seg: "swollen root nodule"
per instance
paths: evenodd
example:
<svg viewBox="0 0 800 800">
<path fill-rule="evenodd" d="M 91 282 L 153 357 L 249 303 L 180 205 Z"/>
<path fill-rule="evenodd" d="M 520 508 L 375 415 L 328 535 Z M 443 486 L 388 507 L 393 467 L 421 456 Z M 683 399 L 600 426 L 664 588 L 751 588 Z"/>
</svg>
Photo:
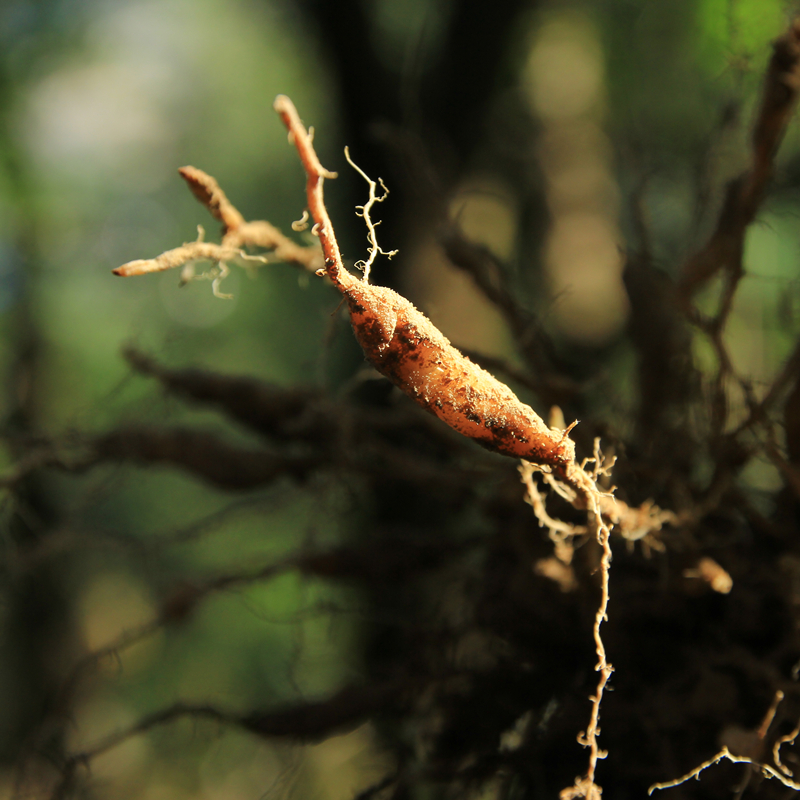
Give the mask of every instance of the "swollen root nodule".
<svg viewBox="0 0 800 800">
<path fill-rule="evenodd" d="M 335 282 L 347 300 L 354 332 L 369 362 L 415 401 L 460 433 L 502 454 L 556 467 L 565 467 L 574 460 L 574 444 L 563 433 L 549 429 L 531 407 L 521 402 L 510 389 L 457 350 L 433 324 L 405 298 L 388 288 L 370 285 L 340 269 Z"/>
<path fill-rule="evenodd" d="M 334 231 L 324 203 L 323 186 L 325 177 L 336 177 L 320 164 L 309 135 L 289 97 L 279 96 L 273 104 L 288 130 L 306 172 L 308 209 L 313 217 L 325 258 L 325 272 L 348 301 L 354 333 L 371 364 L 414 400 L 459 432 L 502 454 L 549 466 L 564 476 L 574 464 L 574 445 L 565 433 L 549 429 L 531 407 L 521 402 L 510 389 L 458 351 L 436 327 L 407 300 L 388 288 L 372 286 L 364 279 L 358 279 L 344 269 Z"/>
</svg>

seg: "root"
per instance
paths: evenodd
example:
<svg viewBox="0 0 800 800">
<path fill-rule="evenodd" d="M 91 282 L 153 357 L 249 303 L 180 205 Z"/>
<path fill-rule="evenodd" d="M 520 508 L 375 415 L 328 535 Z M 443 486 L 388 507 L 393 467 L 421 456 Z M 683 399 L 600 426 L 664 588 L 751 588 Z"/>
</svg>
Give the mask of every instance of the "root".
<svg viewBox="0 0 800 800">
<path fill-rule="evenodd" d="M 368 282 L 371 268 L 378 254 L 383 255 L 390 259 L 399 252 L 398 250 L 386 251 L 379 246 L 377 241 L 376 228 L 381 222 L 372 222 L 370 214 L 373 206 L 386 200 L 389 192 L 382 179 L 378 179 L 383 192 L 382 196 L 377 196 L 376 191 L 377 186 L 376 182 L 370 179 L 363 170 L 354 163 L 349 154 L 349 148 L 345 147 L 344 152 L 348 163 L 369 183 L 369 200 L 365 205 L 356 207 L 356 213 L 363 218 L 368 229 L 368 240 L 370 244 L 368 260 L 356 262 L 355 266 L 363 272 L 363 281 Z"/>
<path fill-rule="evenodd" d="M 204 230 L 199 225 L 197 240 L 165 252 L 153 258 L 130 261 L 113 270 L 114 274 L 123 277 L 137 276 L 182 267 L 181 283 L 197 278 L 211 279 L 214 295 L 223 298 L 230 297 L 221 293 L 220 284 L 228 274 L 228 263 L 236 263 L 245 267 L 269 263 L 264 255 L 249 255 L 244 249 L 251 247 L 272 251 L 274 260 L 293 264 L 314 273 L 324 265 L 318 246 L 302 247 L 283 235 L 279 229 L 264 220 L 247 222 L 229 200 L 214 178 L 197 168 L 189 166 L 180 168 L 179 172 L 197 199 L 206 206 L 213 217 L 223 223 L 223 236 L 219 244 L 204 241 Z M 194 264 L 199 261 L 209 261 L 217 265 L 210 273 L 194 276 Z"/>
</svg>

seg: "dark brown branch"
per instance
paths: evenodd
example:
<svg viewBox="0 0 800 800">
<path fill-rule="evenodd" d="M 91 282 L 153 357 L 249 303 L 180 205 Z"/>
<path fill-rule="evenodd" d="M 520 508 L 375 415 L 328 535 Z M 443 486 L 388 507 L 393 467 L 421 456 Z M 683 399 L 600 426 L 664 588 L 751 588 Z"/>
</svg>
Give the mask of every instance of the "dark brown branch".
<svg viewBox="0 0 800 800">
<path fill-rule="evenodd" d="M 361 581 L 367 585 L 381 585 L 388 579 L 394 579 L 403 574 L 413 575 L 440 567 L 443 561 L 452 559 L 459 553 L 482 543 L 482 537 L 472 537 L 455 541 L 445 538 L 434 540 L 411 537 L 388 537 L 382 534 L 373 544 L 357 548 L 344 546 L 321 551 L 304 551 L 253 570 L 236 571 L 199 581 L 180 581 L 162 602 L 159 615 L 152 620 L 122 634 L 111 644 L 89 653 L 77 662 L 58 693 L 58 699 L 54 705 L 56 714 L 64 713 L 78 683 L 86 674 L 108 658 L 119 658 L 129 648 L 146 639 L 166 625 L 184 622 L 204 600 L 219 592 L 229 591 L 270 580 L 296 569 L 300 574 L 336 581 Z"/>
<path fill-rule="evenodd" d="M 320 441 L 331 429 L 313 411 L 313 405 L 321 403 L 321 395 L 318 390 L 299 388 L 286 389 L 249 377 L 231 376 L 199 369 L 172 370 L 162 366 L 153 359 L 129 347 L 124 354 L 129 363 L 141 374 L 153 376 L 169 391 L 186 399 L 219 407 L 230 417 L 260 434 L 282 441 Z"/>
<path fill-rule="evenodd" d="M 683 265 L 679 285 L 679 293 L 684 303 L 719 271 L 725 270 L 733 287 L 743 271 L 742 258 L 745 233 L 760 207 L 773 172 L 774 156 L 782 140 L 794 109 L 800 87 L 800 19 L 793 21 L 786 33 L 775 41 L 773 54 L 766 73 L 762 99 L 752 135 L 752 160 L 750 168 L 728 185 L 722 209 L 715 229 L 706 245 Z"/>
<path fill-rule="evenodd" d="M 372 719 L 386 711 L 400 708 L 407 703 L 406 692 L 409 687 L 407 682 L 391 681 L 367 686 L 348 686 L 326 700 L 290 706 L 267 713 L 255 713 L 239 719 L 239 724 L 260 736 L 288 738 L 298 742 L 314 742 L 336 733 L 342 733 L 353 729 L 367 719 Z"/>
<path fill-rule="evenodd" d="M 398 782 L 398 776 L 396 773 L 388 775 L 360 792 L 352 800 L 371 800 L 386 789 Z"/>
<path fill-rule="evenodd" d="M 90 466 L 102 461 L 137 462 L 148 464 L 162 463 L 181 468 L 221 488 L 232 490 L 245 490 L 267 485 L 285 476 L 302 481 L 316 468 L 316 459 L 309 455 L 280 455 L 264 450 L 248 450 L 226 443 L 213 434 L 184 428 L 157 429 L 133 426 L 112 431 L 97 438 L 92 445 L 93 457 L 83 466 Z"/>
<path fill-rule="evenodd" d="M 298 743 L 318 741 L 332 735 L 352 730 L 364 721 L 387 711 L 401 709 L 407 702 L 408 682 L 392 681 L 386 683 L 363 686 L 349 686 L 325 700 L 287 705 L 268 712 L 259 712 L 242 716 L 207 705 L 195 705 L 179 703 L 146 716 L 131 726 L 107 736 L 92 747 L 68 756 L 61 766 L 61 778 L 51 795 L 52 800 L 63 798 L 74 788 L 79 768 L 90 768 L 93 760 L 130 739 L 160 726 L 187 717 L 207 720 L 242 728 L 261 737 L 286 739 Z"/>
<path fill-rule="evenodd" d="M 775 41 L 773 54 L 766 73 L 761 103 L 753 129 L 750 167 L 727 185 L 721 211 L 715 229 L 706 244 L 684 263 L 677 288 L 677 299 L 691 320 L 708 336 L 717 356 L 719 367 L 710 387 L 711 435 L 715 439 L 721 436 L 728 423 L 727 385 L 730 378 L 738 381 L 722 336 L 733 305 L 739 283 L 744 274 L 743 255 L 747 228 L 754 220 L 764 198 L 773 173 L 775 155 L 784 135 L 795 106 L 800 85 L 800 19 L 796 19 L 785 34 Z M 692 296 L 719 272 L 723 277 L 723 286 L 717 310 L 711 317 L 704 317 L 691 303 Z"/>
<path fill-rule="evenodd" d="M 638 407 L 636 437 L 647 448 L 646 453 L 659 463 L 670 467 L 688 462 L 691 458 L 693 439 L 688 421 L 688 409 L 699 399 L 701 378 L 693 363 L 692 348 L 692 331 L 684 316 L 676 306 L 674 285 L 671 279 L 641 256 L 633 253 L 628 257 L 623 274 L 623 281 L 630 303 L 628 329 L 631 343 L 637 354 Z"/>
<path fill-rule="evenodd" d="M 145 733 L 156 727 L 187 716 L 197 719 L 207 719 L 222 723 L 235 725 L 238 721 L 236 717 L 211 706 L 200 705 L 196 706 L 180 703 L 146 716 L 130 727 L 107 736 L 93 747 L 68 756 L 60 767 L 61 777 L 51 794 L 51 800 L 61 800 L 71 793 L 76 784 L 80 767 L 90 769 L 93 760 L 135 736 Z"/>
</svg>

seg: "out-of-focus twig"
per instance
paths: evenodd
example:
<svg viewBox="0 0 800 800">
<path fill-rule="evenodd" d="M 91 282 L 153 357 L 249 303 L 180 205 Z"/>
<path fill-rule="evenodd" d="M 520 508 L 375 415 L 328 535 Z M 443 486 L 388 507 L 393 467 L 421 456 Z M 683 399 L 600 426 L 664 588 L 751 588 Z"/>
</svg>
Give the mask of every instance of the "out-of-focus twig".
<svg viewBox="0 0 800 800">
<path fill-rule="evenodd" d="M 722 269 L 728 276 L 728 286 L 723 298 L 721 310 L 729 306 L 733 292 L 743 269 L 742 262 L 744 238 L 746 230 L 758 211 L 773 173 L 774 156 L 783 138 L 800 90 L 800 18 L 793 21 L 787 32 L 774 42 L 774 51 L 766 73 L 761 103 L 752 134 L 751 166 L 728 185 L 722 209 L 715 230 L 703 248 L 687 260 L 682 269 L 678 289 L 680 295 L 685 302 L 713 276 Z"/>
<path fill-rule="evenodd" d="M 761 102 L 751 138 L 751 160 L 749 168 L 728 184 L 715 228 L 707 242 L 683 264 L 677 286 L 677 299 L 689 318 L 708 336 L 718 361 L 718 370 L 709 387 L 711 433 L 713 438 L 722 437 L 729 417 L 728 385 L 731 380 L 744 384 L 736 375 L 723 336 L 740 281 L 744 274 L 743 260 L 745 236 L 763 201 L 774 169 L 774 158 L 795 107 L 800 86 L 800 18 L 793 21 L 787 32 L 774 42 L 773 54 L 766 72 Z M 694 294 L 718 274 L 722 274 L 723 283 L 716 312 L 709 316 L 702 314 L 691 301 Z"/>
<path fill-rule="evenodd" d="M 183 718 L 204 719 L 238 727 L 265 738 L 281 738 L 297 742 L 311 742 L 352 729 L 366 719 L 379 714 L 382 709 L 402 707 L 405 702 L 404 689 L 409 688 L 409 683 L 396 680 L 364 686 L 348 685 L 325 700 L 304 702 L 280 707 L 271 711 L 239 715 L 208 705 L 196 705 L 178 703 L 144 717 L 129 727 L 108 735 L 93 746 L 70 755 L 63 761 L 60 771 L 61 777 L 51 795 L 51 800 L 61 800 L 75 788 L 80 767 L 89 768 L 96 758 L 134 737 L 148 732 L 154 728 Z"/>
</svg>

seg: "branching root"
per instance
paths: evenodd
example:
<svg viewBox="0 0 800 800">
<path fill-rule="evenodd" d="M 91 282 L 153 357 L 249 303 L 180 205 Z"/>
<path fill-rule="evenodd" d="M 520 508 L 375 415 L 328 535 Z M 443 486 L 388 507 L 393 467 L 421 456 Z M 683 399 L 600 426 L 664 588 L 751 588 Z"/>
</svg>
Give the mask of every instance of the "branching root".
<svg viewBox="0 0 800 800">
<path fill-rule="evenodd" d="M 610 477 L 616 458 L 606 458 L 600 448 L 600 440 L 595 438 L 592 456 L 578 464 L 574 463 L 560 476 L 547 466 L 522 461 L 520 472 L 529 502 L 541 526 L 547 528 L 555 547 L 555 556 L 565 565 L 570 565 L 575 541 L 593 531 L 601 549 L 599 569 L 601 597 L 594 621 L 593 632 L 597 662 L 595 669 L 599 674 L 596 690 L 591 698 L 592 706 L 589 723 L 585 732 L 579 734 L 577 742 L 590 750 L 588 772 L 560 793 L 561 800 L 580 798 L 599 800 L 602 790 L 595 782 L 596 763 L 608 755 L 598 744 L 600 711 L 603 695 L 613 672 L 613 666 L 609 663 L 601 633 L 601 624 L 606 621 L 610 595 L 609 582 L 612 553 L 610 541 L 612 527 L 630 542 L 641 539 L 658 530 L 666 523 L 675 521 L 675 515 L 660 509 L 649 501 L 636 509 L 615 498 L 612 491 L 601 491 L 598 484 L 601 479 Z M 553 518 L 547 511 L 534 477 L 535 472 L 540 474 L 544 482 L 556 493 L 576 508 L 587 511 L 589 520 L 587 525 L 577 525 Z"/>
<path fill-rule="evenodd" d="M 678 786 L 686 782 L 692 778 L 699 779 L 700 774 L 706 769 L 717 764 L 724 759 L 734 763 L 750 764 L 760 772 L 766 779 L 776 779 L 785 786 L 795 791 L 800 791 L 800 783 L 794 782 L 791 778 L 768 765 L 759 762 L 749 757 L 735 755 L 729 751 L 727 747 L 723 747 L 719 752 L 685 775 L 674 780 L 653 784 L 648 790 L 648 795 L 652 795 L 653 791 L 666 789 Z"/>
<path fill-rule="evenodd" d="M 383 193 L 380 197 L 376 193 L 377 185 L 352 159 L 349 152 L 349 148 L 345 147 L 344 151 L 347 162 L 369 183 L 369 198 L 366 204 L 356 207 L 357 214 L 363 218 L 368 229 L 368 240 L 370 245 L 368 260 L 356 262 L 355 266 L 362 270 L 364 282 L 368 282 L 371 268 L 378 254 L 383 255 L 390 259 L 400 251 L 396 250 L 386 251 L 381 248 L 377 241 L 376 229 L 380 222 L 373 222 L 370 215 L 374 204 L 384 202 L 388 196 L 389 192 L 382 179 L 378 178 Z"/>
<path fill-rule="evenodd" d="M 114 274 L 124 277 L 136 276 L 182 267 L 181 280 L 182 285 L 194 279 L 211 279 L 214 294 L 219 297 L 230 297 L 221 293 L 220 284 L 229 273 L 228 263 L 235 263 L 247 268 L 268 263 L 266 256 L 248 254 L 244 248 L 257 248 L 272 252 L 272 260 L 290 263 L 314 273 L 323 266 L 322 254 L 317 246 L 303 247 L 282 234 L 280 230 L 265 220 L 246 221 L 229 200 L 214 178 L 195 167 L 181 167 L 179 172 L 197 199 L 206 206 L 213 217 L 223 223 L 222 239 L 219 244 L 204 241 L 204 231 L 199 225 L 197 240 L 165 252 L 154 258 L 130 261 L 113 270 Z M 215 265 L 210 272 L 195 276 L 194 265 L 201 261 L 210 261 Z M 307 211 L 302 221 L 307 220 Z"/>
</svg>

